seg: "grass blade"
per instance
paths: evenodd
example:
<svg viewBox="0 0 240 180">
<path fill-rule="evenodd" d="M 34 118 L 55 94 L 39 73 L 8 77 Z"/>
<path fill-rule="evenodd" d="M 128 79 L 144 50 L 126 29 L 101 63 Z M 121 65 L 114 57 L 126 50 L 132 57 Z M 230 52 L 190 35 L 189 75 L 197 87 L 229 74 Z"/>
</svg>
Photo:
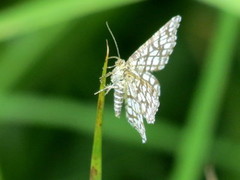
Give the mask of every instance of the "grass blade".
<svg viewBox="0 0 240 180">
<path fill-rule="evenodd" d="M 94 111 L 95 104 L 77 101 L 69 99 L 56 97 L 47 97 L 34 95 L 27 93 L 15 94 L 9 94 L 2 96 L 0 94 L 0 126 L 12 125 L 35 126 L 50 128 L 63 129 L 78 133 L 86 134 L 88 136 L 92 135 L 92 127 L 94 126 L 94 122 L 88 120 L 90 119 L 94 119 L 95 109 Z M 150 137 L 157 138 L 153 142 L 158 140 L 157 144 L 149 141 L 148 146 L 155 151 L 162 152 L 167 152 L 172 154 L 176 152 L 176 146 L 180 141 L 181 133 L 180 128 L 170 123 L 168 119 L 162 119 L 162 121 L 155 125 L 149 133 Z M 239 172 L 240 166 L 239 164 L 240 160 L 239 151 L 240 153 L 240 144 L 237 143 L 226 137 L 222 137 L 215 140 L 213 148 L 214 156 L 213 158 L 217 166 L 223 169 L 230 169 L 235 172 Z M 118 140 L 119 143 L 126 144 L 137 147 L 142 148 L 141 144 L 135 140 L 139 137 L 133 132 L 128 130 L 130 128 L 122 118 L 117 127 L 115 121 L 109 121 L 104 126 L 104 137 L 110 141 L 114 141 Z M 112 111 L 112 107 L 108 106 L 104 106 L 105 119 L 110 119 L 114 117 Z M 225 156 L 231 151 L 231 156 Z M 129 131 L 130 135 L 123 132 Z M 163 138 L 157 139 L 159 137 L 169 137 L 167 138 Z M 83 117 L 80 120 L 79 117 Z"/>
<path fill-rule="evenodd" d="M 238 0 L 221 1 L 217 0 L 197 0 L 204 3 L 210 6 L 212 6 L 219 9 L 235 15 L 239 17 L 240 17 L 240 1 Z"/>
<path fill-rule="evenodd" d="M 215 36 L 210 47 L 208 56 L 206 59 L 206 65 L 203 70 L 202 75 L 197 88 L 197 92 L 193 101 L 187 120 L 188 124 L 183 133 L 182 143 L 177 156 L 176 165 L 173 175 L 172 180 L 197 180 L 203 172 L 203 167 L 212 144 L 216 121 L 216 117 L 219 111 L 221 101 L 226 85 L 228 78 L 232 57 L 232 55 L 235 43 L 236 37 L 238 33 L 237 23 L 238 19 L 229 14 L 221 13 L 219 17 L 219 22 Z"/>
<path fill-rule="evenodd" d="M 4 40 L 26 33 L 50 26 L 65 22 L 73 19 L 79 17 L 87 15 L 111 8 L 129 4 L 138 1 L 134 0 L 121 0 L 123 1 L 115 0 L 101 0 L 103 1 L 94 0 L 90 1 L 86 0 L 69 0 L 47 1 L 42 1 L 31 1 L 26 2 L 14 7 L 12 7 L 0 13 L 0 41 Z"/>
<path fill-rule="evenodd" d="M 19 81 L 25 74 L 29 70 L 37 63 L 41 56 L 63 36 L 66 32 L 68 28 L 67 24 L 64 26 L 58 26 L 50 28 L 46 31 L 35 33 L 29 35 L 11 42 L 7 45 L 7 49 L 4 53 L 0 54 L 0 60 L 1 58 L 0 65 L 0 93 L 5 93 L 11 90 Z"/>
<path fill-rule="evenodd" d="M 91 161 L 90 176 L 90 180 L 101 180 L 102 176 L 102 125 L 103 119 L 102 121 L 104 107 L 105 95 L 105 91 L 101 91 L 99 94 L 98 98 L 97 109 L 97 114 L 95 127 L 94 138 L 92 154 Z M 107 44 L 107 49 L 105 61 L 103 68 L 101 79 L 100 90 L 104 88 L 106 83 L 106 77 L 108 61 L 109 51 L 108 42 Z"/>
</svg>

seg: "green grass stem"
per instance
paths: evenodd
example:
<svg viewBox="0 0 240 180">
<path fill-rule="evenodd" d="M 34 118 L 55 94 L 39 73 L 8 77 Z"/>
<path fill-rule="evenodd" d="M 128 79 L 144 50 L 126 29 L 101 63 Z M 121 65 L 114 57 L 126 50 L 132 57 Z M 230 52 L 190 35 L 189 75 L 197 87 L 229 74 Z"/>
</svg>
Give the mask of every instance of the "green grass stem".
<svg viewBox="0 0 240 180">
<path fill-rule="evenodd" d="M 105 96 L 105 91 L 101 91 L 99 94 L 98 98 L 97 107 L 97 114 L 95 127 L 93 144 L 92 155 L 91 159 L 90 176 L 90 180 L 101 180 L 102 178 L 102 127 L 103 119 L 102 121 L 103 115 L 104 106 Z M 109 54 L 109 50 L 108 43 L 107 44 L 107 49 L 106 56 L 104 64 L 101 78 L 100 89 L 104 89 L 106 82 L 106 77 L 108 61 Z"/>
<path fill-rule="evenodd" d="M 201 75 L 192 104 L 189 110 L 186 127 L 183 132 L 183 136 L 179 151 L 177 155 L 176 166 L 173 173 L 172 180 L 196 180 L 200 178 L 203 173 L 203 169 L 206 162 L 206 158 L 209 154 L 209 151 L 212 145 L 213 137 L 215 129 L 217 117 L 220 107 L 222 98 L 225 91 L 227 81 L 229 77 L 230 66 L 233 60 L 232 56 L 234 48 L 236 37 L 238 33 L 238 19 L 229 14 L 221 12 L 219 17 L 215 35 L 210 46 L 205 66 L 202 71 Z"/>
</svg>

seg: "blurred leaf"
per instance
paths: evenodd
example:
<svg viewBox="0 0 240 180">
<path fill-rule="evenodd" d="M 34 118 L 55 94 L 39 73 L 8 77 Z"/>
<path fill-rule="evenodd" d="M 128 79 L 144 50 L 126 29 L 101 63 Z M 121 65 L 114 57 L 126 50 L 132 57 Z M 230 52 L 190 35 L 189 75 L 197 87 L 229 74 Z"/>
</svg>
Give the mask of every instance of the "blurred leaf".
<svg viewBox="0 0 240 180">
<path fill-rule="evenodd" d="M 221 0 L 197 0 L 204 3 L 205 3 L 210 6 L 212 6 L 219 9 L 220 10 L 222 10 L 235 15 L 239 17 L 240 17 L 240 1 L 238 0 L 227 0 L 229 1 Z"/>
<path fill-rule="evenodd" d="M 230 68 L 236 37 L 238 33 L 237 18 L 225 13 L 221 13 L 219 17 L 219 22 L 216 28 L 216 33 L 209 48 L 209 53 L 206 59 L 206 63 L 202 73 L 199 82 L 187 119 L 188 123 L 184 132 L 181 145 L 177 157 L 176 166 L 172 178 L 174 180 L 196 180 L 200 178 L 200 175 L 203 170 L 204 163 L 206 163 L 206 158 L 208 155 L 213 140 L 213 136 L 215 129 L 217 116 L 219 111 L 223 94 L 225 90 L 227 81 L 229 77 Z"/>
<path fill-rule="evenodd" d="M 31 69 L 31 67 L 35 65 L 36 61 L 40 59 L 41 55 L 43 55 L 49 48 L 49 47 L 61 37 L 62 37 L 68 28 L 68 26 L 59 26 L 52 28 L 42 32 L 34 33 L 16 40 L 10 42 L 6 45 L 6 49 L 0 56 L 1 61 L 0 62 L 0 93 L 4 93 L 11 89 L 22 77 L 26 72 L 26 71 Z"/>
<path fill-rule="evenodd" d="M 22 94 L 14 95 L 7 95 L 0 97 L 0 125 L 15 124 L 63 128 L 93 136 L 92 135 L 94 128 L 94 121 L 90 121 L 96 117 L 95 104 L 77 102 L 72 100 L 49 97 L 45 97 Z M 151 148 L 159 151 L 175 152 L 178 148 L 181 137 L 181 131 L 173 125 L 163 122 L 168 122 L 167 120 L 161 119 L 158 124 L 151 126 L 151 131 L 148 131 L 149 140 L 147 144 L 143 145 L 139 139 L 139 135 L 130 127 L 125 118 L 117 119 L 115 118 L 111 107 L 106 106 L 104 118 L 107 123 L 104 124 L 103 138 L 110 139 L 140 148 Z M 221 156 L 229 152 L 229 148 L 234 150 L 231 155 L 234 157 L 239 157 L 238 153 L 240 150 L 240 146 L 225 139 L 223 141 L 217 140 L 213 147 L 214 159 L 216 159 L 216 163 L 221 165 L 221 167 L 226 168 L 234 167 L 235 170 L 240 169 L 237 158 L 228 158 L 228 156 Z"/>
<path fill-rule="evenodd" d="M 120 0 L 122 1 L 116 0 L 81 0 L 50 0 L 52 1 L 45 0 L 41 1 L 39 0 L 37 1 L 28 1 L 19 5 L 10 8 L 0 13 L 0 41 L 29 32 L 45 27 L 50 26 L 74 19 L 75 18 L 87 15 L 111 8 L 126 5 L 131 3 L 138 2 L 138 0 Z"/>
</svg>

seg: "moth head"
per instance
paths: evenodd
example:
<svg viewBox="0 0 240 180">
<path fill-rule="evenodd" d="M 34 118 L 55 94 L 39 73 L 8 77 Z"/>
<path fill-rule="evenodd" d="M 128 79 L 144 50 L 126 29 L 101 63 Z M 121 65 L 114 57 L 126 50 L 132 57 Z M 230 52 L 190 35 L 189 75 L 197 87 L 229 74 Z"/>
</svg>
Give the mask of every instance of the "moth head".
<svg viewBox="0 0 240 180">
<path fill-rule="evenodd" d="M 115 63 L 115 67 L 125 66 L 125 61 L 123 59 L 119 58 L 117 58 L 117 61 Z"/>
</svg>

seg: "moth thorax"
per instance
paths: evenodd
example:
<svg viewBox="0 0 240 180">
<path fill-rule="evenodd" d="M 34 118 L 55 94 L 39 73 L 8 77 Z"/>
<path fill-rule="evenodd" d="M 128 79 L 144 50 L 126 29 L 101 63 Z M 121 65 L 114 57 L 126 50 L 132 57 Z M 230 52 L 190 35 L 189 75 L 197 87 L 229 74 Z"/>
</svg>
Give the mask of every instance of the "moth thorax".
<svg viewBox="0 0 240 180">
<path fill-rule="evenodd" d="M 125 61 L 119 58 L 115 63 L 115 68 L 113 69 L 111 79 L 112 83 L 116 84 L 120 82 L 124 79 L 124 73 L 126 66 L 126 65 Z"/>
</svg>

